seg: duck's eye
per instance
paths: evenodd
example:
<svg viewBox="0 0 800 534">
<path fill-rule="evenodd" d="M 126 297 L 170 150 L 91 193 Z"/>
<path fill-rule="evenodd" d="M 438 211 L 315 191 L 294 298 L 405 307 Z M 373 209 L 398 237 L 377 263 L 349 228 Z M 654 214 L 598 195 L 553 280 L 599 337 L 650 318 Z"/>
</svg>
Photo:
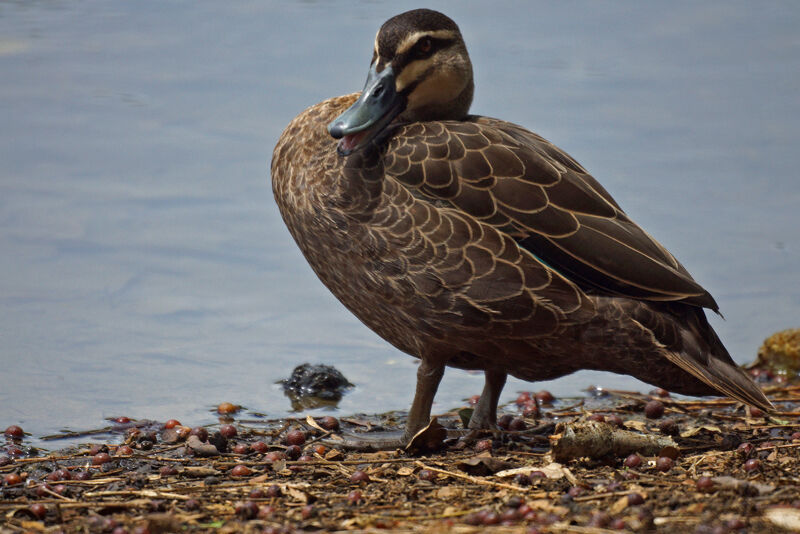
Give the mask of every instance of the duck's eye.
<svg viewBox="0 0 800 534">
<path fill-rule="evenodd" d="M 423 37 L 415 46 L 415 51 L 417 56 L 423 56 L 430 52 L 432 48 L 432 40 L 428 37 Z"/>
</svg>

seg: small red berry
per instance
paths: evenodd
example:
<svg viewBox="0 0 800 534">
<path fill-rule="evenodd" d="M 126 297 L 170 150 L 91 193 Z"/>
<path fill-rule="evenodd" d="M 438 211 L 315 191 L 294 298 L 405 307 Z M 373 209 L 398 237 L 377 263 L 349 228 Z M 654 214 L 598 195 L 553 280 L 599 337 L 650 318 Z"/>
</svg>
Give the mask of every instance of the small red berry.
<svg viewBox="0 0 800 534">
<path fill-rule="evenodd" d="M 674 465 L 674 459 L 664 456 L 660 456 L 656 461 L 656 467 L 659 471 L 666 472 L 670 470 Z"/>
<path fill-rule="evenodd" d="M 647 403 L 644 408 L 646 418 L 654 419 L 658 419 L 664 415 L 665 408 L 664 404 L 660 401 L 656 400 L 652 400 Z"/>
<path fill-rule="evenodd" d="M 286 443 L 289 445 L 295 445 L 299 446 L 304 444 L 306 440 L 306 434 L 301 430 L 292 430 L 287 433 L 286 438 Z"/>
<path fill-rule="evenodd" d="M 229 402 L 224 402 L 219 404 L 217 408 L 217 413 L 225 415 L 235 413 L 239 411 L 240 407 Z"/>
<path fill-rule="evenodd" d="M 225 425 L 221 425 L 219 431 L 222 436 L 227 439 L 231 439 L 237 435 L 237 429 L 233 425 L 227 424 L 223 424 Z"/>
<path fill-rule="evenodd" d="M 359 483 L 363 482 L 367 483 L 371 481 L 368 474 L 360 470 L 355 470 L 350 477 L 351 482 Z"/>
<path fill-rule="evenodd" d="M 177 426 L 181 426 L 181 424 L 178 420 L 174 419 L 169 419 L 171 420 L 166 421 L 164 425 L 165 429 L 170 429 L 175 427 Z"/>
<path fill-rule="evenodd" d="M 240 464 L 235 466 L 231 470 L 231 475 L 236 477 L 241 476 L 247 476 L 251 474 L 251 471 L 249 467 Z"/>
<path fill-rule="evenodd" d="M 104 452 L 96 454 L 92 457 L 92 465 L 101 465 L 110 462 L 111 458 L 109 454 Z"/>
<path fill-rule="evenodd" d="M 20 438 L 24 437 L 24 433 L 23 429 L 19 426 L 15 425 L 11 425 L 5 429 L 4 434 L 5 436 L 13 438 Z"/>
</svg>

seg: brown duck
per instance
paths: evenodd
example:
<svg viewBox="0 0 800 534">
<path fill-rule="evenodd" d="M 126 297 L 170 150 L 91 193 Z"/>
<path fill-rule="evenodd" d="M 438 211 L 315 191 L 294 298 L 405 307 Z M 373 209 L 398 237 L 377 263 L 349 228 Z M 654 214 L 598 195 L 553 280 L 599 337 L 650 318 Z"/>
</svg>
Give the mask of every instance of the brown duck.
<svg viewBox="0 0 800 534">
<path fill-rule="evenodd" d="M 547 140 L 513 123 L 468 113 L 474 91 L 472 67 L 460 30 L 450 17 L 421 8 L 387 20 L 377 34 L 367 82 L 362 93 L 333 98 L 307 109 L 289 124 L 275 148 L 271 167 L 274 195 L 286 225 L 318 277 L 353 314 L 395 347 L 420 359 L 415 397 L 409 413 L 404 442 L 429 422 L 431 405 L 446 366 L 485 371 L 485 386 L 469 425 L 473 429 L 494 428 L 498 400 L 508 374 L 529 381 L 553 379 L 585 368 L 622 373 L 675 392 L 690 395 L 725 395 L 771 412 L 773 407 L 758 387 L 735 364 L 706 318 L 703 308 L 719 311 L 714 299 L 667 250 L 630 219 L 611 196 L 580 164 Z"/>
</svg>

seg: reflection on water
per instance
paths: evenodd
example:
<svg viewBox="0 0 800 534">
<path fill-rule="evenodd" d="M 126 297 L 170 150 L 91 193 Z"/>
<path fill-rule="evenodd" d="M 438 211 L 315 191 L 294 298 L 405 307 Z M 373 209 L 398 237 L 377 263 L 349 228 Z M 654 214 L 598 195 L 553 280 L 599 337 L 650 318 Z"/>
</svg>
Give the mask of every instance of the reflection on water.
<svg viewBox="0 0 800 534">
<path fill-rule="evenodd" d="M 415 363 L 374 336 L 344 310 L 315 278 L 284 229 L 271 195 L 267 173 L 272 148 L 285 125 L 302 109 L 327 97 L 358 90 L 363 82 L 375 31 L 385 18 L 416 5 L 405 2 L 267 4 L 199 2 L 191 4 L 83 1 L 0 4 L 0 249 L 0 426 L 16 423 L 38 436 L 58 429 L 100 427 L 102 417 L 123 415 L 197 423 L 208 421 L 208 408 L 224 399 L 276 417 L 292 410 L 276 382 L 303 361 L 332 363 L 358 386 L 340 402 L 341 413 L 407 408 L 412 397 Z M 800 10 L 791 4 L 733 5 L 726 2 L 618 6 L 588 2 L 582 5 L 433 3 L 461 24 L 476 68 L 477 90 L 473 111 L 519 122 L 557 142 L 591 170 L 638 222 L 670 248 L 717 299 L 728 320 L 711 319 L 736 359 L 748 362 L 767 333 L 800 323 L 798 182 L 800 122 L 800 42 L 796 35 Z M 434 410 L 445 410 L 480 390 L 482 377 L 452 370 L 447 373 Z M 546 385 L 557 394 L 576 394 L 589 383 L 640 388 L 631 378 L 584 372 Z M 520 388 L 541 388 L 512 381 L 504 399 Z"/>
</svg>

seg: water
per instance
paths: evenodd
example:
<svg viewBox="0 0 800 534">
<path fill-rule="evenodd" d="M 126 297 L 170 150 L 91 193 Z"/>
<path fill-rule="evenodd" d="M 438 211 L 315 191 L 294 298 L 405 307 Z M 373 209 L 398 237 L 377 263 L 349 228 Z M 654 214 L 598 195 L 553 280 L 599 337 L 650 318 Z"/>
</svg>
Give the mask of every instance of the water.
<svg viewBox="0 0 800 534">
<path fill-rule="evenodd" d="M 407 408 L 412 397 L 416 364 L 365 329 L 317 281 L 282 225 L 267 178 L 271 152 L 284 126 L 302 109 L 327 97 L 359 90 L 365 78 L 375 31 L 387 17 L 417 5 L 404 2 L 320 3 L 31 1 L 0 4 L 0 343 L 0 427 L 18 423 L 35 436 L 104 425 L 103 418 L 124 415 L 199 424 L 212 420 L 208 410 L 225 400 L 277 417 L 288 415 L 291 406 L 275 383 L 303 361 L 334 363 L 358 387 L 340 403 L 339 415 Z M 762 339 L 777 329 L 800 326 L 799 139 L 800 135 L 800 9 L 794 3 L 725 3 L 610 4 L 593 2 L 541 3 L 431 3 L 460 23 L 475 65 L 477 90 L 473 111 L 514 121 L 541 133 L 571 153 L 601 181 L 636 221 L 663 242 L 716 297 L 727 320 L 711 319 L 738 362 L 751 361 Z M 582 373 L 546 385 L 510 382 L 503 399 L 513 398 L 515 390 L 547 387 L 558 395 L 577 394 L 588 384 L 637 389 L 646 387 L 630 378 L 600 373 Z M 444 411 L 481 390 L 482 377 L 449 369 L 433 410 Z"/>
</svg>

